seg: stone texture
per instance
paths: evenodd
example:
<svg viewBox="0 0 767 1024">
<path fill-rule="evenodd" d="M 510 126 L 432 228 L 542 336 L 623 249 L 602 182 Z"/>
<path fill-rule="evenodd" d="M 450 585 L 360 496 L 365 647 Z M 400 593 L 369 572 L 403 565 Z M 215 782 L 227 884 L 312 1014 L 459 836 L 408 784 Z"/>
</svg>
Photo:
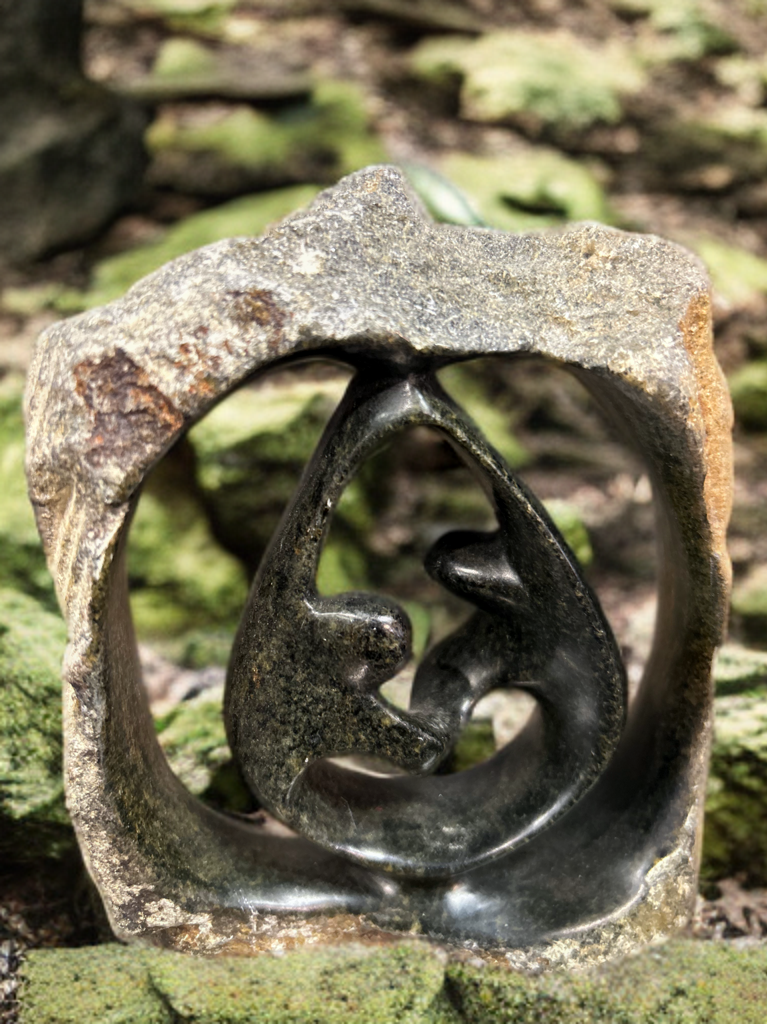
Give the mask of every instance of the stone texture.
<svg viewBox="0 0 767 1024">
<path fill-rule="evenodd" d="M 48 329 L 38 345 L 27 398 L 30 493 L 71 636 L 65 664 L 66 781 L 71 812 L 87 862 L 119 936 L 188 950 L 246 952 L 269 948 L 297 930 L 302 940 L 353 938 L 374 929 L 421 928 L 426 935 L 494 950 L 509 963 L 533 969 L 604 961 L 685 925 L 694 901 L 711 712 L 710 663 L 723 626 L 730 569 L 724 545 L 731 496 L 730 405 L 712 350 L 708 282 L 696 259 L 670 243 L 589 224 L 543 235 L 510 236 L 493 230 L 440 227 L 428 221 L 396 169 L 378 167 L 353 175 L 258 239 L 233 239 L 182 257 L 133 287 L 124 299 Z M 658 502 L 661 579 L 656 643 L 615 755 L 594 788 L 536 840 L 454 882 L 421 883 L 353 865 L 300 839 L 278 837 L 200 806 L 171 774 L 157 744 L 142 693 L 126 599 L 124 560 L 128 525 L 146 472 L 190 425 L 241 382 L 288 356 L 331 355 L 354 365 L 373 356 L 404 373 L 422 358 L 452 360 L 489 353 L 538 355 L 564 364 L 589 388 L 607 415 L 644 457 Z"/>
</svg>

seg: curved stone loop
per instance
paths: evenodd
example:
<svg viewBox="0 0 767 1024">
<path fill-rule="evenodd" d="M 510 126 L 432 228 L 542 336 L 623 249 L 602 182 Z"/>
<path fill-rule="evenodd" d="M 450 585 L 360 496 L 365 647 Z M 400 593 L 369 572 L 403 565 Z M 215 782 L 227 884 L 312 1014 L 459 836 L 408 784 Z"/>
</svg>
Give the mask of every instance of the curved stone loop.
<svg viewBox="0 0 767 1024">
<path fill-rule="evenodd" d="M 725 384 L 712 353 L 708 281 L 696 259 L 674 244 L 590 224 L 532 236 L 431 224 L 397 170 L 380 166 L 352 175 L 258 239 L 231 239 L 180 258 L 133 287 L 123 299 L 48 328 L 37 345 L 27 392 L 29 492 L 71 636 L 64 668 L 65 774 L 68 805 L 85 858 L 119 936 L 182 948 L 243 951 L 265 948 L 301 915 L 300 934 L 361 934 L 374 923 L 489 948 L 517 949 L 515 963 L 595 962 L 683 925 L 693 910 L 711 709 L 710 667 L 725 615 L 730 570 L 724 544 L 731 495 L 730 410 Z M 308 841 L 273 836 L 257 825 L 216 814 L 192 798 L 170 772 L 157 743 L 143 690 L 129 612 L 124 556 L 129 521 L 145 474 L 185 429 L 240 383 L 282 360 L 316 353 L 348 359 L 451 360 L 482 354 L 541 356 L 571 369 L 644 460 L 652 481 L 658 517 L 659 611 L 654 647 L 615 753 L 597 782 L 575 807 L 525 845 L 449 880 L 411 881 L 348 862 Z"/>
<path fill-rule="evenodd" d="M 579 574 L 571 553 L 544 511 L 428 374 L 411 374 L 381 363 L 360 371 L 328 427 L 260 565 L 230 661 L 225 708 L 230 745 L 253 792 L 272 811 L 306 837 L 369 866 L 414 876 L 447 876 L 488 861 L 529 841 L 575 804 L 599 777 L 618 743 L 625 713 L 625 679 L 619 654 L 600 607 Z M 397 432 L 416 425 L 437 428 L 454 444 L 492 497 L 500 528 L 492 535 L 447 535 L 427 557 L 431 574 L 479 608 L 466 625 L 431 652 L 416 674 L 410 713 L 398 710 L 378 695 L 377 688 L 407 662 L 411 651 L 407 614 L 393 602 L 358 593 L 321 597 L 314 582 L 332 511 L 361 463 Z M 484 765 L 450 776 L 381 778 L 348 771 L 321 759 L 358 754 L 384 757 L 406 771 L 424 775 L 447 755 L 479 698 L 497 686 L 526 688 L 539 702 L 539 711 L 520 738 Z"/>
</svg>

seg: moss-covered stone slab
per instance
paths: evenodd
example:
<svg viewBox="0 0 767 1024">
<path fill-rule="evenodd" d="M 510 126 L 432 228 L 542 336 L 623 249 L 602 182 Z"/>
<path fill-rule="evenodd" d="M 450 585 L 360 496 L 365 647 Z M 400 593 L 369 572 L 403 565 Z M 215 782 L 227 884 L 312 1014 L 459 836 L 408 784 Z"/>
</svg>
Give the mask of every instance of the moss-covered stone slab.
<svg viewBox="0 0 767 1024">
<path fill-rule="evenodd" d="M 706 804 L 702 875 L 707 883 L 723 877 L 742 876 L 749 886 L 767 886 L 767 689 L 757 696 L 737 695 L 720 697 L 715 702 L 715 731 Z"/>
<path fill-rule="evenodd" d="M 74 847 L 74 836 L 65 810 L 62 771 L 61 694 L 61 667 L 66 641 L 66 630 L 61 617 L 47 610 L 32 598 L 16 591 L 0 589 L 0 859 L 5 865 L 62 854 Z"/>
<path fill-rule="evenodd" d="M 529 148 L 512 155 L 498 156 L 484 156 L 466 153 L 453 153 L 441 163 L 442 173 L 465 194 L 488 225 L 512 231 L 529 230 L 561 223 L 566 220 L 597 220 L 610 223 L 612 217 L 603 191 L 593 172 L 584 165 L 557 152 L 543 148 Z"/>
<path fill-rule="evenodd" d="M 369 163 L 385 159 L 384 147 L 371 127 L 368 98 L 356 83 L 321 79 L 313 84 L 311 95 L 269 112 L 244 105 L 214 109 L 202 117 L 193 106 L 166 106 L 147 132 L 147 143 L 153 158 L 148 177 L 154 184 L 196 194 L 220 195 L 256 190 L 294 182 L 319 180 L 330 182 Z"/>
<path fill-rule="evenodd" d="M 747 430 L 764 431 L 767 427 L 767 359 L 758 359 L 747 362 L 730 376 L 729 383 L 733 404 L 738 420 Z M 751 598 L 746 598 L 746 591 L 739 591 L 739 612 L 741 604 L 746 615 L 746 609 L 756 606 Z M 767 261 L 763 262 L 767 268 Z M 764 293 L 767 295 L 767 286 Z"/>
<path fill-rule="evenodd" d="M 680 941 L 646 951 L 640 956 L 612 964 L 597 973 L 566 976 L 558 973 L 533 981 L 500 969 L 459 965 L 449 966 L 446 975 L 448 989 L 466 1024 L 604 1024 L 731 1024 L 763 1024 L 767 993 L 767 947 L 740 950 L 722 943 Z"/>
<path fill-rule="evenodd" d="M 53 585 L 39 540 L 33 512 L 28 500 L 24 464 L 25 445 L 22 400 L 24 383 L 21 377 L 10 374 L 0 381 L 0 479 L 3 485 L 2 500 L 0 504 L 0 580 L 3 586 L 22 591 L 43 602 L 52 612 L 56 607 Z"/>
<path fill-rule="evenodd" d="M 109 946 L 30 952 L 23 966 L 20 1024 L 209 1024 L 542 1024 L 746 1024 L 763 1024 L 767 1000 L 767 947 L 738 948 L 727 943 L 685 940 L 665 945 L 588 974 L 525 976 L 505 968 L 478 965 L 474 962 L 446 963 L 426 946 L 413 943 L 379 948 L 324 948 L 288 953 L 279 958 L 199 960 L 170 953 Z"/>
<path fill-rule="evenodd" d="M 734 585 L 732 597 L 732 612 L 748 642 L 763 646 L 767 640 L 767 566 L 756 564 L 747 575 Z M 758 389 L 761 382 L 760 367 L 756 365 L 754 375 L 754 392 Z"/>
<path fill-rule="evenodd" d="M 212 96 L 236 100 L 275 100 L 310 93 L 313 80 L 306 70 L 286 67 L 278 52 L 270 63 L 267 58 L 266 47 L 260 53 L 247 46 L 220 46 L 213 49 L 193 39 L 173 36 L 161 46 L 151 73 L 128 86 L 130 94 L 145 101 L 158 102 L 199 98 L 206 99 Z M 270 35 L 275 35 L 274 30 L 270 25 Z"/>
<path fill-rule="evenodd" d="M 515 30 L 490 32 L 473 41 L 455 37 L 432 37 L 419 44 L 411 56 L 411 66 L 417 75 L 433 83 L 448 85 L 457 78 L 461 80 L 461 109 L 464 116 L 481 121 L 496 121 L 517 116 L 536 126 L 545 125 L 565 129 L 580 129 L 597 122 L 615 123 L 622 115 L 622 98 L 641 90 L 645 82 L 643 69 L 633 53 L 618 38 L 600 46 L 589 45 L 570 33 Z"/>
<path fill-rule="evenodd" d="M 444 991 L 444 962 L 427 947 L 415 945 L 373 948 L 314 949 L 277 957 L 265 955 L 255 960 L 238 958 L 203 960 L 172 953 L 132 950 L 110 945 L 85 949 L 40 951 L 29 955 L 23 969 L 21 1024 L 169 1024 L 370 1024 L 459 1024 Z"/>
</svg>

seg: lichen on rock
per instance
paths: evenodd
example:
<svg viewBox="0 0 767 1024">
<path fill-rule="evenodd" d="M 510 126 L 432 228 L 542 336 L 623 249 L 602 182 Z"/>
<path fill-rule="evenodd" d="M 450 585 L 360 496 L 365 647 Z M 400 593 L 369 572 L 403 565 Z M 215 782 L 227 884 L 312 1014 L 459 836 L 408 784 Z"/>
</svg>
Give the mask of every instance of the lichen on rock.
<svg viewBox="0 0 767 1024">
<path fill-rule="evenodd" d="M 111 1024 L 118 1021 L 134 1024 L 323 1024 L 529 1024 L 546 1020 L 546 1024 L 734 1024 L 763 1024 L 767 990 L 767 951 L 757 947 L 738 949 L 729 944 L 681 940 L 587 973 L 526 976 L 503 967 L 482 966 L 472 961 L 446 963 L 444 956 L 426 944 L 411 942 L 381 947 L 307 948 L 278 957 L 199 959 L 156 950 L 127 949 L 113 945 L 69 950 L 43 950 L 30 953 L 23 967 L 22 1024 Z"/>
<path fill-rule="evenodd" d="M 0 591 L 0 860 L 5 864 L 59 855 L 74 846 L 74 836 L 66 814 L 61 770 L 62 748 L 61 721 L 61 665 L 66 639 L 66 629 L 61 619 L 27 595 L 8 589 Z"/>
</svg>

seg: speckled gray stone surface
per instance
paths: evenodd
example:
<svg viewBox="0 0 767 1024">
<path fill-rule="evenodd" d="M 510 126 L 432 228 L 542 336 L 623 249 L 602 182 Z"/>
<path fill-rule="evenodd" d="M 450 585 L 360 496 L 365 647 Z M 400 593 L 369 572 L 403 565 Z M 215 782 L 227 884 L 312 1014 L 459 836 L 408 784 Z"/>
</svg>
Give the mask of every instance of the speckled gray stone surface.
<svg viewBox="0 0 767 1024">
<path fill-rule="evenodd" d="M 722 627 L 730 576 L 724 541 L 731 496 L 730 411 L 726 388 L 712 353 L 708 281 L 696 260 L 674 244 L 589 224 L 541 235 L 514 236 L 487 229 L 460 229 L 430 223 L 395 168 L 377 167 L 352 175 L 258 239 L 231 239 L 180 258 L 134 286 L 123 299 L 48 329 L 38 343 L 27 395 L 30 494 L 71 636 L 64 669 L 65 765 L 68 802 L 80 843 L 118 936 L 181 949 L 247 952 L 295 941 L 333 941 L 405 929 L 532 968 L 605 960 L 685 925 L 693 905 L 710 725 L 710 664 Z M 375 359 L 405 376 L 431 361 L 492 354 L 545 356 L 573 371 L 647 465 L 656 498 L 660 552 L 660 609 L 653 653 L 614 752 L 587 793 L 530 841 L 485 863 L 426 880 L 380 871 L 302 838 L 281 837 L 203 807 L 172 775 L 157 744 L 143 692 L 128 606 L 124 560 L 128 527 L 143 476 L 184 431 L 236 385 L 281 360 L 325 353 L 357 365 Z"/>
</svg>

